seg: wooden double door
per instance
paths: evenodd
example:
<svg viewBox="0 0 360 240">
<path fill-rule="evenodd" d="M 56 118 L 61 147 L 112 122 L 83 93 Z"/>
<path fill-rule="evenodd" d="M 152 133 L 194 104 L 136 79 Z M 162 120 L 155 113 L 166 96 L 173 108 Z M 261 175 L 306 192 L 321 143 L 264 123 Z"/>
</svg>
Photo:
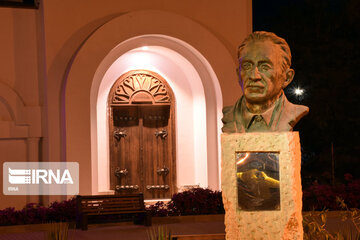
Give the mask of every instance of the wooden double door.
<svg viewBox="0 0 360 240">
<path fill-rule="evenodd" d="M 121 194 L 140 192 L 144 193 L 145 199 L 152 199 L 171 198 L 172 194 L 176 191 L 176 172 L 172 122 L 171 105 L 140 105 L 114 106 L 110 110 L 110 180 L 112 188 L 116 193 Z"/>
</svg>

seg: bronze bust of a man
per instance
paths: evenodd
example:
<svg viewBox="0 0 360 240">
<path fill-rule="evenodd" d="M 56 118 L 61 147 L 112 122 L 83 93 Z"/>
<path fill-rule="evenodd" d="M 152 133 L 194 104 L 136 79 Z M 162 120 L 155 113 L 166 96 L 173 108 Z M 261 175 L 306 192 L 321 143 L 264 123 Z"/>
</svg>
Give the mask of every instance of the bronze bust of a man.
<svg viewBox="0 0 360 240">
<path fill-rule="evenodd" d="M 226 133 L 245 132 L 263 132 L 286 131 L 291 131 L 298 121 L 309 112 L 309 108 L 302 105 L 296 105 L 289 102 L 286 97 L 283 90 L 292 82 L 295 72 L 291 67 L 291 54 L 290 49 L 286 41 L 273 33 L 260 31 L 251 33 L 243 42 L 238 49 L 240 82 L 243 89 L 243 96 L 233 106 L 223 107 L 223 126 L 222 131 Z"/>
</svg>

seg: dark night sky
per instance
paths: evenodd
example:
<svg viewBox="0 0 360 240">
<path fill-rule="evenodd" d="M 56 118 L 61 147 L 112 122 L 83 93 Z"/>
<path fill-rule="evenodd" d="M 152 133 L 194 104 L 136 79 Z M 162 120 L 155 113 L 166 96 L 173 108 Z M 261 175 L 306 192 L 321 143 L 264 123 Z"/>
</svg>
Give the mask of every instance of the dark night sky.
<svg viewBox="0 0 360 240">
<path fill-rule="evenodd" d="M 287 40 L 292 51 L 292 67 L 296 72 L 294 80 L 285 92 L 291 102 L 310 106 L 310 113 L 296 126 L 295 130 L 300 132 L 302 148 L 302 175 L 304 180 L 318 178 L 322 181 L 328 181 L 331 177 L 331 144 L 334 148 L 335 174 L 339 182 L 343 177 L 344 173 L 351 173 L 356 177 L 360 177 L 359 140 L 360 117 L 359 112 L 360 96 L 360 79 L 359 75 L 360 67 L 360 0 L 279 0 L 275 1 L 253 0 L 253 31 L 265 30 L 273 32 Z M 296 97 L 292 92 L 293 87 L 302 87 L 305 91 L 305 95 L 301 98 Z"/>
</svg>

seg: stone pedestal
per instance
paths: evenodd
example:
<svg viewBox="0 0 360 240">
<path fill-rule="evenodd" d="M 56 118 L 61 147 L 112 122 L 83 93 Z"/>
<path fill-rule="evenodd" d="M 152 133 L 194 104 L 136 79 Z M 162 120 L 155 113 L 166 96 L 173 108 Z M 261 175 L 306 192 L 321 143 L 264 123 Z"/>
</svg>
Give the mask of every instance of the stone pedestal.
<svg viewBox="0 0 360 240">
<path fill-rule="evenodd" d="M 226 239 L 230 240 L 243 239 L 248 240 L 252 239 L 257 240 L 263 239 L 286 240 L 298 240 L 303 239 L 302 218 L 302 194 L 300 170 L 301 166 L 301 155 L 299 137 L 298 132 L 273 132 L 269 133 L 256 133 L 222 134 L 221 142 L 222 146 L 222 190 L 225 212 Z M 258 169 L 246 171 L 246 174 L 251 173 L 253 177 L 264 181 L 268 179 L 279 186 L 277 189 L 278 202 L 268 209 L 246 209 L 241 203 L 245 196 L 254 200 L 255 205 L 264 201 L 259 198 L 253 197 L 257 194 L 263 194 L 258 184 L 256 188 L 246 182 L 251 178 L 247 177 L 245 180 L 245 170 L 239 173 L 239 164 L 248 164 L 249 168 L 259 166 Z M 261 165 L 261 161 L 253 163 L 248 159 L 243 160 L 246 154 L 251 154 L 256 157 L 258 153 L 264 154 L 269 153 L 275 155 L 278 160 L 278 172 L 277 177 L 267 177 L 270 175 L 263 172 L 265 164 Z M 244 195 L 238 193 L 239 189 L 247 191 Z M 251 193 L 248 189 L 252 189 L 255 193 Z M 242 198 L 239 203 L 238 195 Z M 267 192 L 274 192 L 274 187 L 272 190 Z"/>
</svg>

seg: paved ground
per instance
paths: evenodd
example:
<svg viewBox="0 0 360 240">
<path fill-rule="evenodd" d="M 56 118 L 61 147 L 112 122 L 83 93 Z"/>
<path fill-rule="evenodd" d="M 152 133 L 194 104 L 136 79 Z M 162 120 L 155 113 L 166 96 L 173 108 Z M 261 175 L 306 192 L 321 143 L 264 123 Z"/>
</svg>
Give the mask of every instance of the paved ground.
<svg viewBox="0 0 360 240">
<path fill-rule="evenodd" d="M 69 232 L 69 240 L 105 240 L 109 239 L 114 240 L 148 240 L 147 232 L 149 231 L 149 227 L 129 224 L 115 225 L 89 225 L 89 230 L 85 231 L 70 229 Z M 186 222 L 182 221 L 170 223 L 162 222 L 154 223 L 152 227 L 156 228 L 160 226 L 166 227 L 174 235 L 202 234 L 223 233 L 225 232 L 224 222 L 217 219 L 211 221 L 204 219 L 197 219 L 193 221 L 189 218 Z M 18 233 L 0 234 L 0 240 L 46 240 L 46 234 L 43 232 L 28 232 L 26 233 Z"/>
<path fill-rule="evenodd" d="M 180 217 L 158 218 L 153 218 L 153 228 L 157 228 L 159 226 L 163 226 L 170 230 L 173 235 L 207 234 L 225 233 L 224 219 L 222 215 L 203 215 L 201 216 L 188 216 Z M 69 232 L 69 240 L 148 240 L 147 233 L 150 228 L 139 225 L 134 225 L 130 222 L 127 223 L 113 224 L 107 224 L 89 225 L 89 230 L 85 231 L 70 229 Z M 26 228 L 19 226 L 12 226 L 7 229 L 3 227 L 0 228 L 0 240 L 47 240 L 45 232 L 47 227 L 43 225 L 39 225 L 39 227 L 33 227 L 29 228 L 29 225 L 22 225 Z M 326 229 L 331 233 L 342 232 L 350 232 L 354 235 L 352 239 L 359 239 L 359 234 L 350 220 L 342 221 L 340 217 L 343 212 L 329 212 Z"/>
</svg>

